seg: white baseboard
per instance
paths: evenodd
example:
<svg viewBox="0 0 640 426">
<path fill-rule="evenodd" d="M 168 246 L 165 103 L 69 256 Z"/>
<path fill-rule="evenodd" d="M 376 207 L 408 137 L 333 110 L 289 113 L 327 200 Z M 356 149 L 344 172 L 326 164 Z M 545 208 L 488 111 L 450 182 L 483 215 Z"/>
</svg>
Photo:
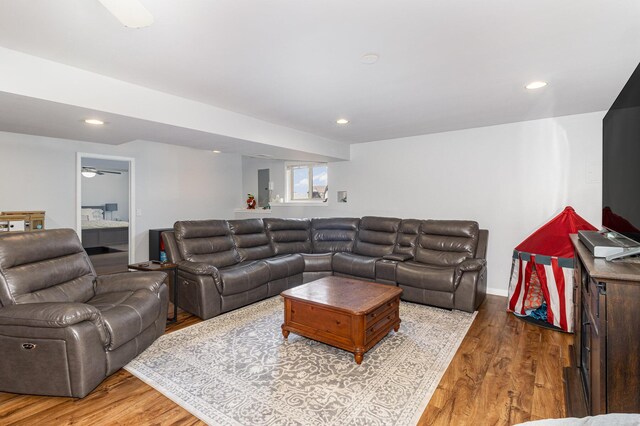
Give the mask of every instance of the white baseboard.
<svg viewBox="0 0 640 426">
<path fill-rule="evenodd" d="M 487 290 L 487 294 L 495 295 L 500 296 L 507 297 L 508 295 L 508 290 L 506 289 L 500 289 L 488 287 Z"/>
</svg>

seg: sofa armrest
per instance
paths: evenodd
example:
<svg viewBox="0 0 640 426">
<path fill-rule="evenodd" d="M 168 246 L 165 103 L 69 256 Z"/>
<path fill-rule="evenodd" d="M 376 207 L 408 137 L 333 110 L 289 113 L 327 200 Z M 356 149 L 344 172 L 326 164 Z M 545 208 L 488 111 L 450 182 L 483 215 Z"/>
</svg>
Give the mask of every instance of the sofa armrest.
<svg viewBox="0 0 640 426">
<path fill-rule="evenodd" d="M 486 295 L 487 268 L 485 259 L 476 258 L 472 259 L 467 259 L 457 266 L 455 270 L 455 280 L 454 308 L 469 312 L 474 312 L 484 300 Z"/>
<path fill-rule="evenodd" d="M 64 328 L 85 321 L 90 321 L 100 323 L 100 327 L 102 322 L 100 311 L 93 306 L 81 303 L 53 302 L 45 303 L 18 304 L 0 308 L 0 325 L 54 328 Z"/>
<path fill-rule="evenodd" d="M 478 258 L 473 258 L 465 260 L 456 266 L 454 276 L 455 287 L 457 288 L 459 284 L 463 274 L 467 272 L 478 272 L 486 267 L 486 260 Z"/>
<path fill-rule="evenodd" d="M 479 258 L 474 258 L 470 259 L 467 259 L 462 262 L 456 266 L 456 270 L 463 272 L 480 271 L 486 264 L 486 260 Z"/>
<path fill-rule="evenodd" d="M 411 254 L 407 253 L 394 253 L 383 256 L 383 259 L 390 260 L 392 260 L 402 262 L 413 259 L 415 257 Z"/>
<path fill-rule="evenodd" d="M 125 291 L 132 291 L 145 289 L 158 294 L 160 288 L 166 279 L 167 274 L 163 272 L 148 271 L 141 271 L 137 272 L 126 272 L 97 276 L 95 289 L 97 294 Z"/>
<path fill-rule="evenodd" d="M 195 262 L 185 260 L 178 262 L 178 267 L 179 269 L 194 275 L 206 275 L 217 276 L 218 272 L 218 268 L 210 264 L 205 263 L 201 262 Z"/>
</svg>

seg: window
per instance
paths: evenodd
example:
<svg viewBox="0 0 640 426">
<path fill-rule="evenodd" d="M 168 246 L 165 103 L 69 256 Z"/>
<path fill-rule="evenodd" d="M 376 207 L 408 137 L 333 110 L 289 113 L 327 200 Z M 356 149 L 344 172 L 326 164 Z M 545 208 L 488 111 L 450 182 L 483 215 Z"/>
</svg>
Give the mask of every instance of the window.
<svg viewBox="0 0 640 426">
<path fill-rule="evenodd" d="M 288 164 L 286 168 L 287 180 L 287 201 L 311 201 L 326 202 L 328 197 L 328 165 L 325 163 L 298 163 L 294 164 Z"/>
</svg>

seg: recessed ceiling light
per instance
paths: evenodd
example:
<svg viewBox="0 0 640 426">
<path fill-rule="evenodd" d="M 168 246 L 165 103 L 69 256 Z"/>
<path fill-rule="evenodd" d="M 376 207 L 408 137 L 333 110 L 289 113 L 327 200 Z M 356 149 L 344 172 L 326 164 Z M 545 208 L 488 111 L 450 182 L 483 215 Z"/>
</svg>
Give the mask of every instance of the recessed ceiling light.
<svg viewBox="0 0 640 426">
<path fill-rule="evenodd" d="M 344 118 L 339 118 L 341 119 L 337 119 L 336 122 L 338 124 L 344 125 L 349 123 L 349 120 L 348 120 Z"/>
<path fill-rule="evenodd" d="M 362 64 L 373 64 L 377 62 L 379 58 L 379 55 L 374 53 L 367 53 L 362 56 L 360 60 Z"/>
<path fill-rule="evenodd" d="M 526 89 L 532 90 L 541 88 L 546 86 L 547 84 L 547 82 L 541 81 L 535 81 L 525 85 Z"/>
<path fill-rule="evenodd" d="M 104 123 L 103 121 L 96 119 L 86 119 L 83 121 L 87 124 L 98 125 L 103 125 Z"/>
<path fill-rule="evenodd" d="M 217 150 L 213 150 L 212 152 L 216 154 L 218 154 L 222 152 L 218 150 Z"/>
<path fill-rule="evenodd" d="M 125 26 L 131 28 L 141 28 L 149 26 L 154 22 L 154 19 L 150 12 L 137 0 L 99 0 L 102 5 L 110 12 Z"/>
</svg>

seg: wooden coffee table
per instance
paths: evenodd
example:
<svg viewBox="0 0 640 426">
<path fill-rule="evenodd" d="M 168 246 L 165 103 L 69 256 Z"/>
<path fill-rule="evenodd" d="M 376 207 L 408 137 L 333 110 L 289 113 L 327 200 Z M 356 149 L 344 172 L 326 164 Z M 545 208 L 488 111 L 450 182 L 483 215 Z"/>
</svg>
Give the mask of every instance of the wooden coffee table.
<svg viewBox="0 0 640 426">
<path fill-rule="evenodd" d="M 348 351 L 353 353 L 357 364 L 361 364 L 364 354 L 392 330 L 398 331 L 400 325 L 399 308 L 401 289 L 397 287 L 335 276 L 320 279 L 285 291 L 280 294 L 284 300 L 284 322 L 281 327 L 285 339 L 292 332 Z"/>
</svg>

